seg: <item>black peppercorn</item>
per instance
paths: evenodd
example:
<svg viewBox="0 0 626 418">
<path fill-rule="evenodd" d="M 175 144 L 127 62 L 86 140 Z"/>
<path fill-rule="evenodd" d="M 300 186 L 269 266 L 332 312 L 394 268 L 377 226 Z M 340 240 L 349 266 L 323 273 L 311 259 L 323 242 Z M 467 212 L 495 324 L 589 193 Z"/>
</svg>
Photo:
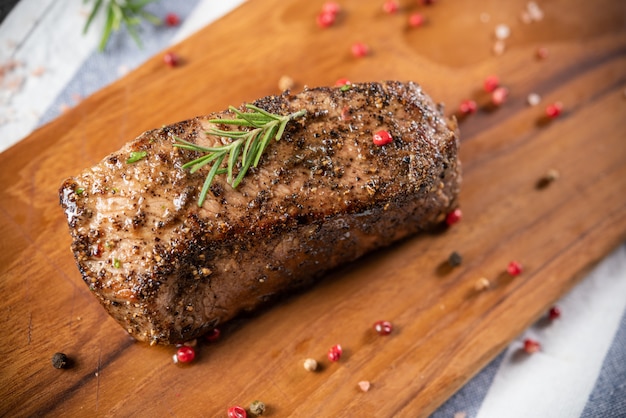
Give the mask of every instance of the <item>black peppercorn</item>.
<svg viewBox="0 0 626 418">
<path fill-rule="evenodd" d="M 458 252 L 454 251 L 450 255 L 448 259 L 448 262 L 451 267 L 456 267 L 462 264 L 462 257 Z"/>
<path fill-rule="evenodd" d="M 64 369 L 69 367 L 70 365 L 70 361 L 66 354 L 60 352 L 56 352 L 52 357 L 52 364 L 55 368 L 60 369 Z"/>
</svg>

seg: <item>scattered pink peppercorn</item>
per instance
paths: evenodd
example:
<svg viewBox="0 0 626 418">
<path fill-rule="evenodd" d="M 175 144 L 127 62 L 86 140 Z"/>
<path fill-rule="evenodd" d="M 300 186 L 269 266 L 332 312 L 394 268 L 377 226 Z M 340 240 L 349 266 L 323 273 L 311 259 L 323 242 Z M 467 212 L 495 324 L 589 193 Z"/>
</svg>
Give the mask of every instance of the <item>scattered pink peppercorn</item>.
<svg viewBox="0 0 626 418">
<path fill-rule="evenodd" d="M 349 106 L 345 106 L 342 108 L 341 115 L 341 120 L 351 120 L 352 118 L 351 114 L 351 110 Z"/>
<path fill-rule="evenodd" d="M 427 6 L 430 5 L 434 4 L 435 2 L 435 0 L 420 0 L 419 2 L 423 5 Z"/>
<path fill-rule="evenodd" d="M 528 338 L 524 340 L 524 351 L 527 353 L 531 354 L 539 351 L 541 347 L 539 342 L 535 340 Z"/>
<path fill-rule="evenodd" d="M 491 101 L 493 105 L 498 106 L 502 105 L 505 102 L 508 97 L 509 92 L 507 88 L 503 87 L 498 87 L 492 92 L 491 97 Z"/>
<path fill-rule="evenodd" d="M 373 143 L 378 146 L 383 146 L 392 142 L 394 140 L 389 132 L 385 130 L 381 130 L 373 134 Z"/>
<path fill-rule="evenodd" d="M 478 107 L 476 101 L 469 99 L 467 99 L 462 101 L 460 105 L 459 110 L 461 114 L 466 115 L 472 114 L 476 112 Z"/>
<path fill-rule="evenodd" d="M 317 15 L 316 22 L 318 26 L 322 28 L 326 28 L 331 26 L 335 23 L 336 17 L 336 15 L 332 13 L 324 12 L 323 11 Z"/>
<path fill-rule="evenodd" d="M 205 340 L 208 342 L 213 342 L 217 341 L 220 337 L 221 336 L 221 332 L 219 328 L 214 328 L 205 335 Z"/>
<path fill-rule="evenodd" d="M 551 104 L 546 107 L 545 112 L 547 117 L 552 119 L 556 118 L 561 115 L 563 108 L 563 106 L 561 102 L 556 102 L 552 104 Z"/>
<path fill-rule="evenodd" d="M 345 78 L 340 78 L 335 82 L 335 86 L 340 87 L 342 86 L 351 84 L 351 82 L 349 79 Z"/>
<path fill-rule="evenodd" d="M 335 2 L 329 1 L 325 3 L 324 3 L 322 7 L 322 12 L 325 13 L 329 13 L 335 15 L 339 13 L 341 9 L 339 4 Z"/>
<path fill-rule="evenodd" d="M 337 344 L 337 345 L 332 346 L 329 350 L 327 354 L 328 359 L 332 362 L 337 362 L 341 357 L 343 351 L 341 345 Z"/>
<path fill-rule="evenodd" d="M 374 330 L 380 335 L 388 335 L 392 332 L 393 328 L 393 326 L 391 322 L 383 320 L 379 320 L 374 323 Z"/>
<path fill-rule="evenodd" d="M 354 57 L 361 58 L 367 56 L 369 53 L 369 48 L 365 43 L 361 42 L 356 42 L 351 46 L 351 51 Z"/>
<path fill-rule="evenodd" d="M 425 20 L 423 15 L 419 13 L 414 13 L 409 16 L 409 25 L 412 27 L 419 27 L 423 25 Z"/>
<path fill-rule="evenodd" d="M 490 75 L 484 80 L 483 87 L 485 91 L 490 93 L 494 91 L 500 84 L 499 78 L 495 75 Z"/>
<path fill-rule="evenodd" d="M 394 0 L 386 0 L 383 4 L 383 11 L 389 14 L 395 14 L 399 9 L 399 5 L 398 1 Z"/>
<path fill-rule="evenodd" d="M 102 256 L 104 249 L 102 243 L 98 242 L 98 244 L 92 248 L 92 255 L 99 258 Z"/>
<path fill-rule="evenodd" d="M 507 273 L 511 276 L 515 277 L 521 274 L 523 270 L 522 266 L 519 262 L 515 261 L 511 261 L 507 266 Z"/>
<path fill-rule="evenodd" d="M 179 63 L 179 59 L 177 55 L 172 52 L 168 52 L 164 54 L 163 59 L 164 63 L 170 67 L 174 67 L 178 65 Z"/>
<path fill-rule="evenodd" d="M 539 47 L 536 52 L 537 58 L 541 59 L 545 59 L 549 56 L 549 52 L 547 48 L 545 47 Z"/>
<path fill-rule="evenodd" d="M 180 23 L 180 19 L 178 15 L 175 13 L 168 13 L 165 18 L 165 23 L 166 25 L 171 27 L 176 26 Z"/>
<path fill-rule="evenodd" d="M 247 418 L 247 413 L 245 409 L 243 407 L 234 405 L 230 407 L 227 412 L 229 418 Z"/>
<path fill-rule="evenodd" d="M 559 307 L 555 306 L 554 306 L 552 307 L 551 307 L 548 313 L 549 319 L 551 320 L 555 320 L 561 317 L 561 311 Z"/>
<path fill-rule="evenodd" d="M 455 224 L 459 222 L 462 218 L 462 212 L 460 208 L 457 208 L 447 214 L 446 217 L 445 221 L 448 226 L 450 226 Z"/>
<path fill-rule="evenodd" d="M 183 345 L 177 349 L 176 355 L 176 359 L 178 362 L 185 363 L 189 363 L 193 361 L 195 359 L 196 353 L 194 348 L 190 346 Z"/>
</svg>

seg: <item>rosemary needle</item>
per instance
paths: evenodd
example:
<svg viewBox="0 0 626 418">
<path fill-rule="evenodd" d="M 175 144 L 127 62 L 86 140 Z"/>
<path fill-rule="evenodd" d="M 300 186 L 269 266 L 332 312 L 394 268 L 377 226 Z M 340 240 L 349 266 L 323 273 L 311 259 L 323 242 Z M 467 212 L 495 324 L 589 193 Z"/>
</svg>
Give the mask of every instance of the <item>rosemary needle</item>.
<svg viewBox="0 0 626 418">
<path fill-rule="evenodd" d="M 99 45 L 100 52 L 104 50 L 113 31 L 118 31 L 123 23 L 126 27 L 127 31 L 137 44 L 141 48 L 141 43 L 137 29 L 142 19 L 146 20 L 155 25 L 160 25 L 161 21 L 158 17 L 144 10 L 146 6 L 157 0 L 95 0 L 82 32 L 86 33 L 95 17 L 103 10 L 107 13 L 102 36 Z M 87 3 L 87 0 L 83 0 L 83 3 Z"/>
<path fill-rule="evenodd" d="M 210 147 L 203 147 L 176 137 L 174 146 L 185 149 L 203 153 L 204 155 L 186 163 L 181 167 L 193 173 L 207 165 L 213 164 L 205 180 L 198 199 L 198 206 L 202 206 L 205 200 L 209 189 L 216 175 L 221 174 L 226 174 L 228 183 L 234 188 L 238 186 L 251 167 L 257 167 L 261 157 L 272 139 L 280 140 L 289 121 L 305 115 L 307 110 L 300 110 L 285 116 L 273 114 L 251 104 L 246 104 L 246 108 L 252 112 L 243 112 L 232 106 L 228 107 L 236 116 L 232 119 L 213 119 L 208 122 L 218 125 L 230 125 L 251 128 L 247 130 L 226 130 L 214 128 L 209 130 L 208 134 L 231 139 L 230 143 L 222 146 Z M 234 172 L 240 159 L 241 163 L 236 176 Z M 222 166 L 226 160 L 226 167 Z"/>
</svg>

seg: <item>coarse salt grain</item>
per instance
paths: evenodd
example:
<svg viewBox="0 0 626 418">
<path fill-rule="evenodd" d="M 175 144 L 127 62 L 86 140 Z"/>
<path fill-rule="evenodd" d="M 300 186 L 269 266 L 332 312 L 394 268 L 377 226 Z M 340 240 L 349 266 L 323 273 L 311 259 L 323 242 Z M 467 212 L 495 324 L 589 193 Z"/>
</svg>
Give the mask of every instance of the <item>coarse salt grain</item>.
<svg viewBox="0 0 626 418">
<path fill-rule="evenodd" d="M 490 287 L 490 283 L 488 279 L 484 277 L 482 277 L 478 279 L 475 284 L 475 289 L 478 291 L 482 291 L 486 290 Z"/>
<path fill-rule="evenodd" d="M 504 24 L 500 24 L 498 25 L 497 25 L 494 32 L 495 34 L 496 39 L 501 40 L 507 39 L 510 35 L 510 29 L 508 25 Z"/>
<path fill-rule="evenodd" d="M 290 77 L 286 75 L 284 75 L 279 79 L 278 86 L 281 91 L 283 91 L 288 90 L 293 88 L 295 84 L 294 80 Z"/>
<path fill-rule="evenodd" d="M 317 370 L 318 364 L 316 360 L 311 358 L 307 358 L 304 362 L 304 366 L 305 370 L 313 372 L 311 371 L 313 371 Z"/>
<path fill-rule="evenodd" d="M 506 45 L 504 41 L 500 40 L 497 40 L 494 44 L 492 51 L 493 51 L 494 55 L 498 56 L 503 55 L 506 49 Z"/>
<path fill-rule="evenodd" d="M 531 106 L 535 106 L 539 104 L 541 100 L 541 98 L 538 94 L 534 93 L 530 93 L 527 97 L 527 103 Z"/>
<path fill-rule="evenodd" d="M 546 173 L 545 177 L 551 181 L 553 181 L 557 180 L 560 176 L 560 174 L 558 170 L 554 169 L 549 169 Z"/>
<path fill-rule="evenodd" d="M 370 382 L 368 381 L 361 381 L 357 383 L 361 391 L 366 392 L 368 392 L 371 386 Z"/>
<path fill-rule="evenodd" d="M 542 20 L 544 16 L 543 12 L 539 7 L 537 3 L 533 1 L 532 1 L 527 4 L 527 10 L 529 14 L 531 19 L 534 21 L 538 21 Z"/>
<path fill-rule="evenodd" d="M 38 67 L 37 67 L 31 71 L 31 75 L 38 77 L 44 74 L 46 70 L 44 67 L 40 66 Z"/>
<path fill-rule="evenodd" d="M 117 69 L 117 75 L 121 77 L 129 73 L 129 67 L 126 65 L 120 65 Z"/>
</svg>

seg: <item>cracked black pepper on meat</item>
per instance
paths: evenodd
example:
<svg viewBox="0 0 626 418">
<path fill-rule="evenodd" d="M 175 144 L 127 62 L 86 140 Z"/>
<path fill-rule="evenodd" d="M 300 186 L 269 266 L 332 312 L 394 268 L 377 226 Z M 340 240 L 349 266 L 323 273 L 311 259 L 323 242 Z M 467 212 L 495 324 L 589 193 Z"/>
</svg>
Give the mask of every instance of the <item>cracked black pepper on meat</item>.
<svg viewBox="0 0 626 418">
<path fill-rule="evenodd" d="M 207 134 L 214 126 L 209 119 L 234 117 L 230 110 L 200 117 L 146 132 L 83 173 L 65 180 L 60 190 L 60 201 L 68 220 L 76 262 L 84 280 L 107 311 L 137 340 L 162 344 L 178 343 L 198 337 L 243 311 L 251 311 L 282 294 L 308 284 L 335 267 L 354 260 L 371 251 L 441 223 L 449 211 L 456 207 L 461 178 L 458 156 L 459 136 L 455 120 L 444 117 L 442 107 L 435 104 L 415 82 L 392 82 L 352 84 L 349 89 L 320 87 L 258 99 L 254 105 L 280 116 L 305 109 L 307 115 L 289 123 L 280 142 L 271 142 L 257 168 L 252 168 L 236 190 L 226 183 L 226 176 L 217 176 L 201 208 L 196 203 L 207 173 L 204 169 L 192 174 L 180 166 L 197 157 L 197 152 L 173 147 L 176 137 L 205 146 L 223 145 L 226 139 Z M 379 130 L 388 130 L 394 141 L 381 147 L 374 144 L 371 136 Z M 131 153 L 146 155 L 136 162 L 126 163 Z"/>
</svg>

